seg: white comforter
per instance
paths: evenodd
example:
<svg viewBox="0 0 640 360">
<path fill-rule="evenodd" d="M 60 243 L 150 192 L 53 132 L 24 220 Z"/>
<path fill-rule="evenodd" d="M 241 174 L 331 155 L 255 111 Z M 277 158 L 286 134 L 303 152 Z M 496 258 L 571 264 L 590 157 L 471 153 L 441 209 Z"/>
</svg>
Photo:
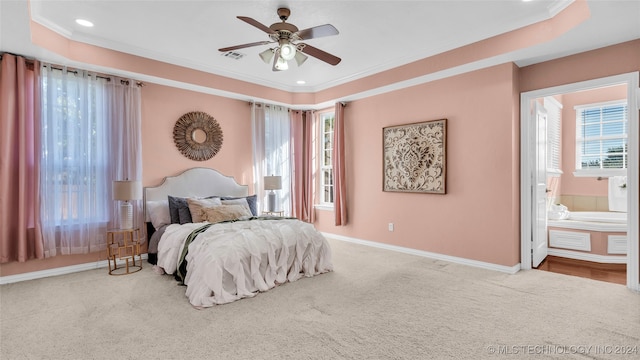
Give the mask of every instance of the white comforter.
<svg viewBox="0 0 640 360">
<path fill-rule="evenodd" d="M 259 292 L 268 290 L 281 283 L 332 271 L 331 251 L 327 241 L 312 225 L 298 220 L 285 219 L 281 220 L 254 220 L 215 224 L 199 235 L 189 246 L 187 257 L 186 294 L 191 304 L 196 307 L 208 307 L 218 304 L 228 303 L 242 298 L 255 296 Z M 192 231 L 204 225 L 204 222 L 180 225 L 170 225 L 166 230 L 158 246 L 158 259 L 157 266 L 162 267 L 166 273 L 173 274 L 176 270 L 185 240 Z"/>
</svg>

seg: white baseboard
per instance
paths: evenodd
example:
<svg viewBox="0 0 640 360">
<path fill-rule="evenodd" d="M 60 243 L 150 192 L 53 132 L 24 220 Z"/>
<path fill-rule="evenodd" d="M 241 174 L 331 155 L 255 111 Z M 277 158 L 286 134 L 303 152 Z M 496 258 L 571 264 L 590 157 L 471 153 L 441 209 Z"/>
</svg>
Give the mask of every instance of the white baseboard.
<svg viewBox="0 0 640 360">
<path fill-rule="evenodd" d="M 451 256 L 419 250 L 403 247 L 348 237 L 340 235 L 322 232 L 326 236 L 338 240 L 389 250 L 439 260 L 475 267 L 511 274 L 514 274 L 520 270 L 520 263 L 511 267 L 469 259 Z M 75 265 L 20 274 L 0 277 L 0 285 L 60 275 L 108 267 L 107 259 L 102 261 Z M 147 254 L 142 254 L 142 259 L 147 259 Z"/>
<path fill-rule="evenodd" d="M 593 262 L 601 263 L 622 264 L 627 264 L 627 256 L 609 256 L 596 254 L 586 253 L 568 250 L 549 248 L 548 251 L 548 255 L 561 257 Z"/>
<path fill-rule="evenodd" d="M 74 265 L 31 272 L 20 274 L 5 276 L 0 276 L 0 285 L 48 277 L 68 274 L 78 272 L 108 267 L 108 263 L 107 259 L 102 261 L 94 262 Z M 148 254 L 146 252 L 140 256 L 144 260 L 148 259 Z"/>
<path fill-rule="evenodd" d="M 510 274 L 516 274 L 521 268 L 519 263 L 511 267 L 469 259 L 457 257 L 435 253 L 398 246 L 353 238 L 340 235 L 323 232 L 323 235 L 330 238 L 342 241 L 394 251 L 433 259 L 446 261 L 459 264 L 491 270 L 497 271 Z"/>
</svg>

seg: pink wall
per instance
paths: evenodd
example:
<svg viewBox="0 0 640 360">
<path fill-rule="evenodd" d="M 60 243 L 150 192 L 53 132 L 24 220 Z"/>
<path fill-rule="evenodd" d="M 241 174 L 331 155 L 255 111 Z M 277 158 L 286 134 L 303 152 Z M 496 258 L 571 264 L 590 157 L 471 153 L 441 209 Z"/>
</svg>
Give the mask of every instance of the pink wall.
<svg viewBox="0 0 640 360">
<path fill-rule="evenodd" d="M 143 186 L 160 184 L 164 176 L 174 175 L 192 167 L 205 167 L 214 168 L 229 176 L 234 176 L 238 183 L 252 185 L 251 115 L 249 102 L 236 100 L 185 90 L 150 83 L 142 88 L 143 142 Z M 203 111 L 215 118 L 221 127 L 223 134 L 223 143 L 221 149 L 213 158 L 206 161 L 194 161 L 183 156 L 177 149 L 173 140 L 173 128 L 176 121 L 184 114 L 191 111 Z"/>
<path fill-rule="evenodd" d="M 513 151 L 518 142 L 518 103 L 514 101 L 514 83 L 517 79 L 512 63 L 486 69 L 352 102 L 345 107 L 348 176 L 348 204 L 349 224 L 344 227 L 333 227 L 333 212 L 318 211 L 317 227 L 322 231 L 372 241 L 508 266 L 519 263 L 519 221 L 510 221 L 518 215 L 518 151 Z M 383 192 L 381 180 L 382 168 L 382 127 L 437 119 L 448 118 L 447 155 L 447 195 Z M 389 222 L 395 223 L 395 232 L 389 232 L 387 228 Z"/>
<path fill-rule="evenodd" d="M 626 99 L 627 95 L 627 88 L 624 84 L 619 86 L 602 88 L 598 89 L 567 94 L 562 95 L 562 172 L 560 194 L 565 195 L 604 196 L 608 196 L 608 185 L 607 181 L 599 181 L 595 178 L 589 177 L 576 177 L 572 174 L 575 170 L 576 136 L 576 114 L 574 106 L 616 100 Z"/>
<path fill-rule="evenodd" d="M 521 92 L 525 92 L 584 81 L 633 72 L 640 70 L 640 39 L 561 58 L 525 67 L 520 69 Z"/>
<path fill-rule="evenodd" d="M 322 231 L 362 239 L 508 266 L 518 264 L 520 247 L 519 222 L 519 94 L 523 92 L 640 70 L 640 39 L 515 70 L 509 65 L 497 66 L 352 102 L 345 109 L 347 139 L 349 210 L 349 224 L 343 228 L 333 226 L 333 212 L 318 211 L 317 227 Z M 386 193 L 381 191 L 381 131 L 384 126 L 448 117 L 448 135 L 447 195 Z M 386 225 L 394 221 L 396 231 L 388 232 Z"/>
</svg>

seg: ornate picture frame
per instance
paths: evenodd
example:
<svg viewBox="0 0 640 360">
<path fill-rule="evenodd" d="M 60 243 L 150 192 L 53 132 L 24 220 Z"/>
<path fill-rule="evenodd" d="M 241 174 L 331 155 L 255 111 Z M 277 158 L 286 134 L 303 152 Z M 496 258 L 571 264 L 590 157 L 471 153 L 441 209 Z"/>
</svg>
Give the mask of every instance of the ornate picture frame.
<svg viewBox="0 0 640 360">
<path fill-rule="evenodd" d="M 446 194 L 446 156 L 447 118 L 429 121 L 387 127 L 383 127 L 383 191 L 390 192 L 400 192 Z"/>
</svg>

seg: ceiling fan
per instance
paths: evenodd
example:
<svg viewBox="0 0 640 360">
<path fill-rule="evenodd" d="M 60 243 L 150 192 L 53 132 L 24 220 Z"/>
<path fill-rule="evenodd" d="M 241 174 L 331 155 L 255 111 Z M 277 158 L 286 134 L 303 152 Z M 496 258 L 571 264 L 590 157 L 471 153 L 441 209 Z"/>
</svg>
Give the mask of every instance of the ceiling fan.
<svg viewBox="0 0 640 360">
<path fill-rule="evenodd" d="M 243 16 L 237 16 L 237 18 L 263 31 L 269 35 L 270 41 L 262 41 L 232 46 L 218 49 L 223 52 L 244 48 L 275 43 L 279 45 L 265 50 L 259 54 L 263 61 L 268 64 L 272 62 L 272 70 L 277 71 L 288 70 L 288 61 L 294 59 L 299 67 L 307 60 L 308 55 L 335 66 L 342 60 L 340 58 L 300 41 L 339 34 L 338 30 L 333 26 L 329 24 L 321 25 L 301 30 L 294 25 L 286 22 L 290 14 L 289 8 L 279 8 L 277 11 L 278 15 L 282 22 L 275 23 L 268 27 L 257 21 L 251 18 Z"/>
</svg>

